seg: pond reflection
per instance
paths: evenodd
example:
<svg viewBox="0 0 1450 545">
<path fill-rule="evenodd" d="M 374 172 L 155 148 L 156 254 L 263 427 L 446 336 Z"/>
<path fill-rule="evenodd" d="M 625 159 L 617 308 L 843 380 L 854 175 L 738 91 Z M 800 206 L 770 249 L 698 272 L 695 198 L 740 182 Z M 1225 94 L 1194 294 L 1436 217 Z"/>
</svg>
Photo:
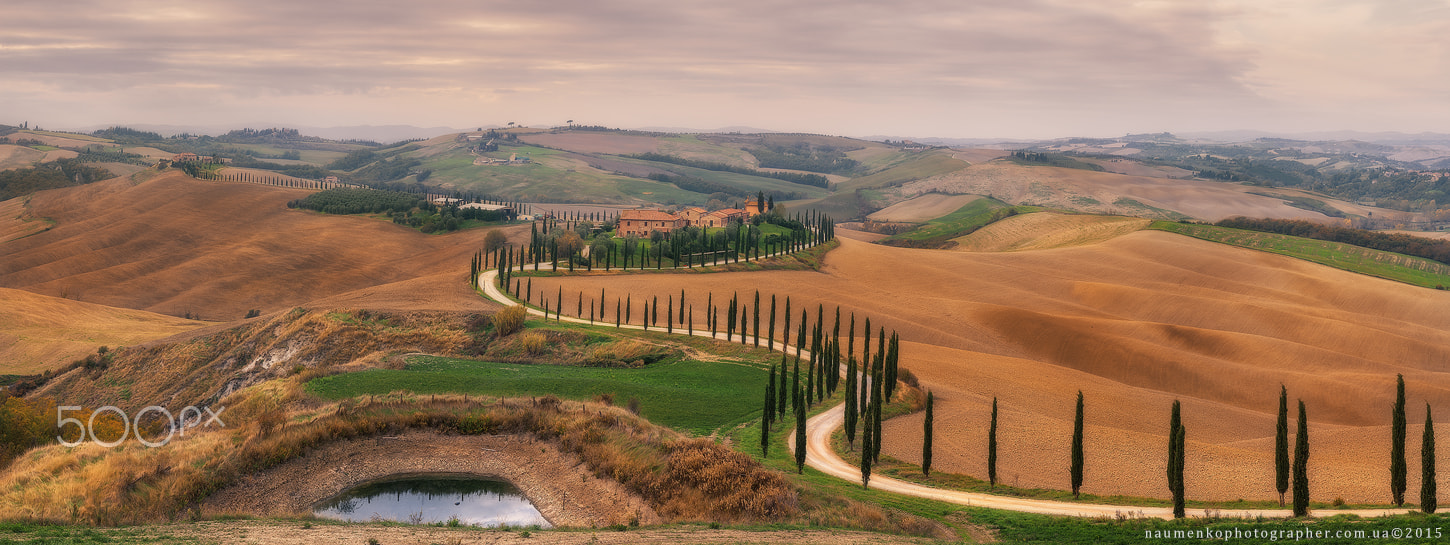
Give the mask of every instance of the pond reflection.
<svg viewBox="0 0 1450 545">
<path fill-rule="evenodd" d="M 318 505 L 314 512 L 318 517 L 357 522 L 380 520 L 417 524 L 446 523 L 455 518 L 463 525 L 496 526 L 550 526 L 541 514 L 515 486 L 505 481 L 470 478 L 429 476 L 376 482 L 356 487 Z"/>
</svg>

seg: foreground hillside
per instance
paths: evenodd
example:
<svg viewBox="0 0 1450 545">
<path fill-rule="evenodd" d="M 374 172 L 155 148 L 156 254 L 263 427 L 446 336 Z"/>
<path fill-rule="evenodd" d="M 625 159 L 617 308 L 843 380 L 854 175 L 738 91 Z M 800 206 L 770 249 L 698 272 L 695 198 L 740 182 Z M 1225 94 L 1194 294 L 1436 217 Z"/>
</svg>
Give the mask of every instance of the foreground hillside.
<svg viewBox="0 0 1450 545">
<path fill-rule="evenodd" d="M 29 200 L 27 214 L 54 220 L 53 228 L 0 246 L 0 286 L 110 306 L 218 321 L 241 319 L 250 309 L 268 313 L 313 301 L 369 288 L 440 275 L 457 279 L 430 282 L 421 294 L 417 286 L 392 293 L 406 297 L 411 293 L 425 308 L 444 309 L 477 306 L 466 286 L 468 256 L 481 247 L 486 230 L 476 229 L 445 235 L 428 235 L 378 219 L 324 215 L 286 208 L 286 203 L 309 192 L 250 184 L 196 180 L 176 171 L 138 181 L 118 178 L 84 186 L 41 192 Z"/>
<path fill-rule="evenodd" d="M 980 476 L 985 474 L 985 422 L 992 396 L 1002 398 L 1004 449 L 999 474 L 1019 487 L 1065 488 L 1073 397 L 1080 388 L 1089 399 L 1087 492 L 1163 497 L 1161 478 L 1168 405 L 1181 398 L 1189 435 L 1190 497 L 1205 499 L 1273 498 L 1273 418 L 1280 384 L 1307 403 L 1317 450 L 1311 474 L 1316 496 L 1358 502 L 1383 501 L 1388 416 L 1396 373 L 1404 373 L 1413 400 L 1443 405 L 1450 397 L 1441 366 L 1450 356 L 1450 294 L 1374 279 L 1305 262 L 1159 232 L 1137 232 L 1088 246 L 1003 253 L 959 253 L 893 248 L 847 240 L 827 257 L 823 272 L 722 273 L 709 275 L 534 279 L 538 292 L 593 293 L 605 287 L 617 294 L 664 298 L 683 289 L 697 302 L 712 291 L 717 301 L 759 289 L 785 296 L 813 311 L 818 302 L 858 315 L 903 335 L 902 362 L 939 395 L 938 440 L 938 468 Z M 904 440 L 887 445 L 886 452 L 903 460 L 919 460 L 918 416 L 890 421 L 886 432 Z"/>
</svg>

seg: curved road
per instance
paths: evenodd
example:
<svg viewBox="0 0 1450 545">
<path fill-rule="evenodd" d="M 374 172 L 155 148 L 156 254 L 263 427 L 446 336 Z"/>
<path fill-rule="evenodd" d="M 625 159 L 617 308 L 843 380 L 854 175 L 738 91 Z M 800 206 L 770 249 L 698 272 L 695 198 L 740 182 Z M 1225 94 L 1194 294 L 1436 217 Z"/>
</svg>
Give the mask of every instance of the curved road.
<svg viewBox="0 0 1450 545">
<path fill-rule="evenodd" d="M 963 505 L 1040 514 L 1096 518 L 1125 516 L 1173 519 L 1172 508 L 1078 503 L 1024 498 L 935 488 L 903 481 L 872 473 L 869 483 L 872 489 Z M 830 446 L 830 439 L 838 427 L 844 426 L 844 404 L 840 404 L 807 420 L 807 465 L 826 474 L 852 482 L 860 482 L 860 468 L 840 458 Z M 498 270 L 490 269 L 479 274 L 479 284 L 490 299 L 505 305 L 517 304 L 495 286 Z M 1215 510 L 1219 516 L 1251 518 L 1284 518 L 1292 516 L 1291 510 Z M 1327 515 L 1353 514 L 1363 518 L 1408 513 L 1411 509 L 1379 509 L 1375 510 L 1326 510 Z M 766 343 L 773 350 L 784 350 L 792 347 L 773 340 Z M 1208 517 L 1204 509 L 1190 509 L 1186 512 L 1192 517 Z M 694 331 L 693 335 L 724 339 L 723 335 L 713 335 L 707 331 Z M 564 316 L 561 321 L 588 324 L 588 320 Z M 527 307 L 531 314 L 544 316 L 543 310 Z M 794 434 L 789 434 L 787 440 L 789 448 L 794 449 Z M 641 326 L 625 324 L 622 328 L 645 329 Z M 802 350 L 803 357 L 809 357 L 809 350 Z M 684 330 L 677 329 L 676 334 L 685 334 Z M 541 270 L 549 264 L 540 264 Z"/>
</svg>

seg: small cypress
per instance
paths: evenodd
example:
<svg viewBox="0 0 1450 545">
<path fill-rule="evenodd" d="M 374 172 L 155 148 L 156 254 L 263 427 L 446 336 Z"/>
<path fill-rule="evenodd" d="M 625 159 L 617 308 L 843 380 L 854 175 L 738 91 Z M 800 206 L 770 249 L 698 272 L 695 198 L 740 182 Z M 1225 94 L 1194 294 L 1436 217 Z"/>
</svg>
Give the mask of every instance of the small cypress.
<svg viewBox="0 0 1450 545">
<path fill-rule="evenodd" d="M 925 412 L 923 428 L 923 434 L 922 471 L 925 476 L 929 476 L 932 462 L 933 422 L 933 413 L 934 397 L 932 392 L 928 391 L 925 408 Z"/>
<path fill-rule="evenodd" d="M 989 487 L 995 487 L 997 472 L 997 444 L 998 412 L 997 399 L 995 396 L 992 403 L 991 417 L 988 441 L 988 465 Z"/>
<path fill-rule="evenodd" d="M 1430 405 L 1426 404 L 1426 417 L 1422 441 L 1422 465 L 1421 510 L 1426 513 L 1434 513 L 1437 508 L 1437 489 L 1435 465 L 1435 447 L 1434 428 Z"/>
<path fill-rule="evenodd" d="M 796 449 L 795 456 L 798 469 L 798 473 L 803 473 L 803 468 L 806 457 L 806 415 L 805 404 L 800 402 L 800 396 L 803 395 L 798 388 L 797 393 L 796 416 L 795 445 Z"/>
<path fill-rule="evenodd" d="M 1402 506 L 1404 502 L 1404 494 L 1406 490 L 1407 468 L 1405 452 L 1406 434 L 1405 389 L 1403 375 L 1399 374 L 1397 378 L 1397 396 L 1396 401 L 1392 408 L 1392 441 L 1390 458 L 1391 488 L 1393 500 L 1396 506 Z"/>
<path fill-rule="evenodd" d="M 1293 513 L 1295 517 L 1308 516 L 1309 494 L 1309 487 L 1307 469 L 1307 464 L 1309 456 L 1309 449 L 1306 412 L 1304 402 L 1299 399 L 1299 419 L 1295 442 L 1295 452 L 1292 472 L 1293 498 Z"/>
<path fill-rule="evenodd" d="M 1281 384 L 1281 394 L 1279 405 L 1276 433 L 1275 460 L 1276 478 L 1276 488 L 1279 494 L 1281 508 L 1285 505 L 1285 496 L 1288 490 L 1291 470 L 1288 448 L 1288 423 L 1287 390 L 1285 386 Z"/>
<path fill-rule="evenodd" d="M 1075 499 L 1079 498 L 1084 469 L 1083 448 L 1084 408 L 1082 391 L 1078 391 L 1076 411 L 1071 453 L 1071 487 Z"/>
</svg>

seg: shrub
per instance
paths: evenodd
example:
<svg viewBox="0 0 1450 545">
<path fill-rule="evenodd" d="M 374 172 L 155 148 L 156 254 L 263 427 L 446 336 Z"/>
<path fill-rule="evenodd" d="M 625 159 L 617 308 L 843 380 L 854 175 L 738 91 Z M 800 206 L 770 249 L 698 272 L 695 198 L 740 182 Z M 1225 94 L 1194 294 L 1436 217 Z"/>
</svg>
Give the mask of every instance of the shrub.
<svg viewBox="0 0 1450 545">
<path fill-rule="evenodd" d="M 536 356 L 543 352 L 548 340 L 541 332 L 535 331 L 530 331 L 519 335 L 518 339 L 521 346 L 528 354 Z"/>
<path fill-rule="evenodd" d="M 526 308 L 522 305 L 515 305 L 502 310 L 493 317 L 493 322 L 497 334 L 500 337 L 506 336 L 522 329 L 527 313 Z"/>
</svg>

